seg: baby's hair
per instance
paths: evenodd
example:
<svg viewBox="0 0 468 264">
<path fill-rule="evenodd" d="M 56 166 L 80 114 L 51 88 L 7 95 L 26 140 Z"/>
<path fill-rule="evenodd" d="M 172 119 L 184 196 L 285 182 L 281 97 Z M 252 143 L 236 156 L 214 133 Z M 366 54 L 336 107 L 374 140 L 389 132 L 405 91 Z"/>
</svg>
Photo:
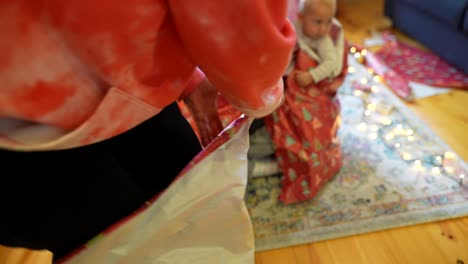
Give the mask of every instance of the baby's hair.
<svg viewBox="0 0 468 264">
<path fill-rule="evenodd" d="M 324 4 L 335 10 L 336 8 L 336 0 L 299 0 L 299 13 L 302 13 L 309 8 L 315 4 L 318 3 Z"/>
</svg>

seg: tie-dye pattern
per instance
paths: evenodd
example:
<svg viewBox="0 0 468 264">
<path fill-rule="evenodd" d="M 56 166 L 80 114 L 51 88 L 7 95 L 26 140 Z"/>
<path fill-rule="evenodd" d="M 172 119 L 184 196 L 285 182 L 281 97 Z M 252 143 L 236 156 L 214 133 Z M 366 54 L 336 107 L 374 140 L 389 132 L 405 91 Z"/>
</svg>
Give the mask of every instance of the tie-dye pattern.
<svg viewBox="0 0 468 264">
<path fill-rule="evenodd" d="M 0 82 L 0 147 L 21 150 L 62 149 L 85 145 L 103 140 L 128 130 L 154 115 L 181 95 L 188 85 L 197 85 L 190 81 L 198 72 L 194 70 L 197 65 L 226 98 L 235 106 L 254 116 L 272 111 L 280 101 L 283 91 L 278 81 L 288 61 L 295 39 L 294 29 L 286 19 L 286 1 L 239 0 L 235 1 L 131 0 L 66 0 L 6 0 L 0 2 Z"/>
</svg>

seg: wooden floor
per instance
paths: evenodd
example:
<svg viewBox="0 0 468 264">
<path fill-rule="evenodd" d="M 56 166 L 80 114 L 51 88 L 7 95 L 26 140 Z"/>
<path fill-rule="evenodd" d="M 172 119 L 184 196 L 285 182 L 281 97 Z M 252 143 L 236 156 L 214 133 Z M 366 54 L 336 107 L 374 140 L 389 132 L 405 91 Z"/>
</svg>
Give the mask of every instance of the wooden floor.
<svg viewBox="0 0 468 264">
<path fill-rule="evenodd" d="M 262 252 L 256 254 L 256 264 L 307 264 L 311 263 L 318 264 L 367 264 L 397 264 L 402 263 L 441 264 L 450 263 L 457 264 L 468 263 L 468 217 L 446 221 L 413 226 L 325 241 L 305 245 Z M 468 92 L 455 91 L 451 93 L 423 99 L 408 106 L 421 118 L 459 154 L 464 160 L 468 160 L 468 138 L 466 134 L 468 130 L 468 112 L 465 105 L 468 101 Z M 382 10 L 382 0 L 349 0 L 346 9 L 341 12 L 340 20 L 344 26 L 347 39 L 359 44 L 368 34 L 370 28 L 380 27 Z M 19 249 L 13 250 L 0 246 L 0 264 L 51 264 L 51 253 L 44 251 L 30 251 Z"/>
</svg>

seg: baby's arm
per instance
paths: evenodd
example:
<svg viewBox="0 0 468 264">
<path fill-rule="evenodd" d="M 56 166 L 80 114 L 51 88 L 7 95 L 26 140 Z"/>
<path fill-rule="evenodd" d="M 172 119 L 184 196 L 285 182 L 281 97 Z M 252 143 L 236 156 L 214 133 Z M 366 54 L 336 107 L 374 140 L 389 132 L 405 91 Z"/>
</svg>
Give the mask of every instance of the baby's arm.
<svg viewBox="0 0 468 264">
<path fill-rule="evenodd" d="M 332 76 L 334 68 L 336 67 L 337 59 L 336 49 L 331 38 L 327 36 L 319 40 L 319 44 L 317 48 L 317 52 L 322 61 L 318 66 L 314 68 L 310 68 L 308 71 L 316 84 L 324 79 Z"/>
</svg>

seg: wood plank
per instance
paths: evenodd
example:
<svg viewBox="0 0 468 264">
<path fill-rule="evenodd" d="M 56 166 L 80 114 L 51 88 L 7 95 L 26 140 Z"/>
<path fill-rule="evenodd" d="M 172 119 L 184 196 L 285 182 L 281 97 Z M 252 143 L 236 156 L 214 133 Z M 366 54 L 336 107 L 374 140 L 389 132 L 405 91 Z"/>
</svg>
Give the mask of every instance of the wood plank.
<svg viewBox="0 0 468 264">
<path fill-rule="evenodd" d="M 52 263 L 52 255 L 49 251 L 43 250 L 36 250 L 36 251 L 20 248 L 11 248 L 5 247 L 0 245 L 0 263 L 3 264 L 48 264 Z"/>
<path fill-rule="evenodd" d="M 445 94 L 421 99 L 411 104 L 406 105 L 414 112 L 438 135 L 466 161 L 468 160 L 468 114 L 466 110 L 466 105 L 468 102 L 468 92 L 459 90 L 458 90 Z"/>
<path fill-rule="evenodd" d="M 275 250 L 256 253 L 256 259 L 255 263 L 257 264 L 261 263 L 268 264 L 273 264 L 294 263 L 300 263 L 297 260 L 295 253 L 292 247 L 288 247 L 290 248 L 284 248 Z M 294 262 L 290 261 L 294 260 Z"/>
</svg>

